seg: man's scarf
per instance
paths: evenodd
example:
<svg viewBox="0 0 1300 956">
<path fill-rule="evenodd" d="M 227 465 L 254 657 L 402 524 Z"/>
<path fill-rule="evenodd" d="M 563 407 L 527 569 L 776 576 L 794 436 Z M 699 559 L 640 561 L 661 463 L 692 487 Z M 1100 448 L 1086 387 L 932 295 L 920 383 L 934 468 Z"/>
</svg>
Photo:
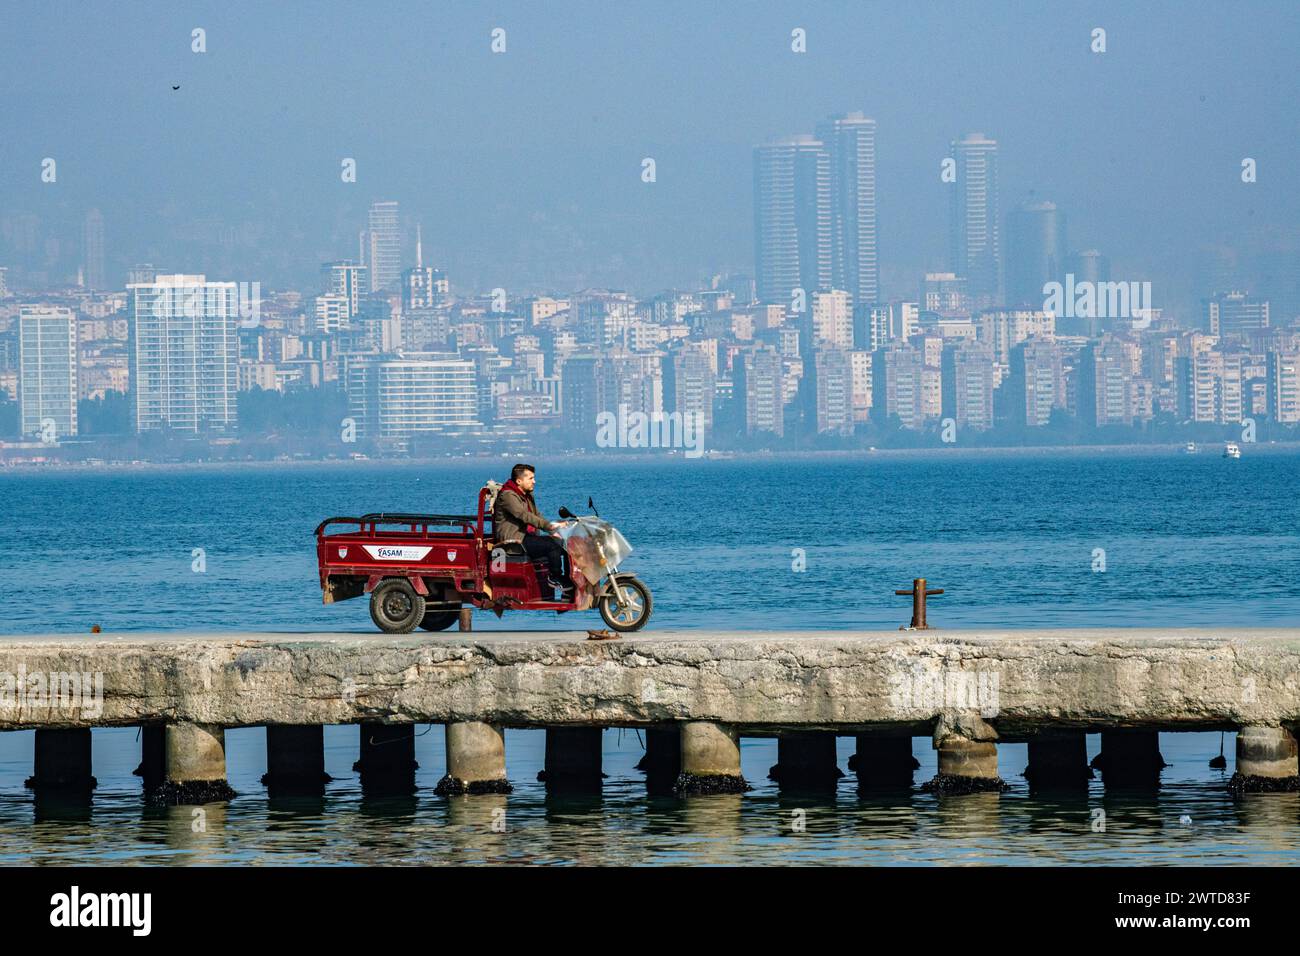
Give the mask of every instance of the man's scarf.
<svg viewBox="0 0 1300 956">
<path fill-rule="evenodd" d="M 526 492 L 522 490 L 512 478 L 506 481 L 501 487 L 500 492 L 510 491 L 516 494 L 523 499 L 532 513 L 539 513 L 531 492 Z M 526 533 L 535 533 L 538 529 L 533 525 L 530 524 L 526 526 Z"/>
</svg>

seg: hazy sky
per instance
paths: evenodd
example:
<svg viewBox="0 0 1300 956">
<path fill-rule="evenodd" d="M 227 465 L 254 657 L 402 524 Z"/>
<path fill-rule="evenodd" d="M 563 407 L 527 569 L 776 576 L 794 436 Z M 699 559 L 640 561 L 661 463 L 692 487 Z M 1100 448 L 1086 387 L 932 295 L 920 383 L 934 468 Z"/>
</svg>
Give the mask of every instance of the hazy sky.
<svg viewBox="0 0 1300 956">
<path fill-rule="evenodd" d="M 1003 212 L 1028 196 L 1055 200 L 1068 216 L 1071 247 L 1100 247 L 1118 278 L 1155 279 L 1155 304 L 1194 281 L 1193 266 L 1207 249 L 1300 251 L 1299 3 L 927 3 L 380 3 L 6 3 L 0 19 L 0 216 L 35 213 L 76 263 L 81 220 L 90 205 L 105 215 L 110 278 L 135 261 L 272 285 L 314 286 L 321 261 L 356 254 L 356 234 L 372 199 L 396 199 L 424 231 L 426 256 L 447 267 L 456 288 L 567 289 L 580 284 L 610 284 L 640 292 L 689 283 L 714 271 L 753 271 L 752 147 L 770 137 L 806 131 L 830 113 L 861 109 L 878 120 L 880 251 L 886 293 L 913 296 L 920 271 L 946 266 L 947 195 L 938 170 L 954 136 L 978 129 L 1000 141 Z M 40 183 L 41 158 L 58 161 L 58 183 Z M 1258 183 L 1241 183 L 1242 157 L 1258 161 Z M 357 159 L 358 183 L 340 181 L 342 158 Z M 208 53 L 191 53 L 192 28 L 206 29 Z M 791 29 L 806 29 L 808 53 L 791 52 Z M 1106 29 L 1107 53 L 1090 52 L 1092 28 Z M 506 53 L 489 50 L 493 27 L 506 29 Z M 641 182 L 642 158 L 657 162 L 657 183 Z"/>
</svg>

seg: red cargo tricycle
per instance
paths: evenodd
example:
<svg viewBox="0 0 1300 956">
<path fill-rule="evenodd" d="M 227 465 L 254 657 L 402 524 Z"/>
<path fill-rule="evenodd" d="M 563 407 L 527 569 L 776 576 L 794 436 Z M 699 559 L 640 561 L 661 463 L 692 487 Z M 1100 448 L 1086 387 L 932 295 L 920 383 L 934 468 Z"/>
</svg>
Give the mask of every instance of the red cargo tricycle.
<svg viewBox="0 0 1300 956">
<path fill-rule="evenodd" d="M 494 544 L 491 511 L 499 485 L 491 481 L 479 493 L 477 515 L 382 513 L 327 518 L 316 527 L 318 566 L 324 604 L 370 594 L 370 615 L 381 631 L 406 634 L 418 627 L 431 631 L 444 630 L 456 622 L 463 607 L 478 607 L 500 615 L 506 610 L 538 610 L 562 613 L 596 607 L 608 627 L 624 633 L 642 629 L 652 612 L 652 594 L 643 582 L 617 567 L 631 549 L 619 531 L 598 516 L 570 516 L 558 523 L 558 534 L 564 542 L 575 587 L 558 598 L 549 586 L 545 560 L 531 561 L 520 543 Z M 325 533 L 331 525 L 355 525 L 352 529 Z"/>
</svg>

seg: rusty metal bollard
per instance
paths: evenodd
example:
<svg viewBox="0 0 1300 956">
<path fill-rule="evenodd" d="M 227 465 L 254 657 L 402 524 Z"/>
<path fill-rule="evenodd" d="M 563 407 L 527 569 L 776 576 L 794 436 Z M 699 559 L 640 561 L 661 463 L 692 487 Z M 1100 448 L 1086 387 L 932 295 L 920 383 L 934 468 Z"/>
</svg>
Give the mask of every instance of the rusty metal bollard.
<svg viewBox="0 0 1300 956">
<path fill-rule="evenodd" d="M 926 579 L 918 578 L 913 581 L 912 589 L 896 590 L 896 595 L 911 595 L 913 599 L 913 611 L 910 625 L 900 626 L 899 630 L 916 630 L 931 629 L 926 620 L 926 600 L 928 596 L 944 594 L 944 589 L 926 589 Z"/>
</svg>

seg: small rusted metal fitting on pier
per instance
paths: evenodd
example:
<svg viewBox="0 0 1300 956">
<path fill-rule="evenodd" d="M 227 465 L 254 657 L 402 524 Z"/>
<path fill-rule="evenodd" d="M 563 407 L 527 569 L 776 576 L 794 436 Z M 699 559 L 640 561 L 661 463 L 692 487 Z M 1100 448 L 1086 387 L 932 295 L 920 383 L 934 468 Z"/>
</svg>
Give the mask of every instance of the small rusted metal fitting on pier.
<svg viewBox="0 0 1300 956">
<path fill-rule="evenodd" d="M 896 595 L 911 595 L 913 599 L 913 611 L 910 625 L 900 626 L 899 630 L 917 630 L 930 629 L 926 619 L 926 600 L 928 596 L 944 594 L 944 589 L 926 589 L 926 579 L 918 578 L 913 581 L 912 589 L 896 590 Z"/>
</svg>

